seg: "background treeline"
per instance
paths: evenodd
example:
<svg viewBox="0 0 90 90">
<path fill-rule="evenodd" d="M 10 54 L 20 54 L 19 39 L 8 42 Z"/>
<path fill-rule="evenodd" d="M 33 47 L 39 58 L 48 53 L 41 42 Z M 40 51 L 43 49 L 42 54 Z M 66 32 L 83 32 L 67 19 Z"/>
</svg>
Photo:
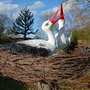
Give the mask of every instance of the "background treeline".
<svg viewBox="0 0 90 90">
<path fill-rule="evenodd" d="M 79 38 L 80 39 L 83 39 L 81 40 L 85 39 L 89 42 L 87 43 L 90 43 L 90 25 L 89 24 L 87 25 L 86 26 L 82 28 L 77 30 L 73 29 L 72 30 L 71 40 L 77 42 Z M 8 42 L 17 41 L 22 39 L 24 38 L 16 38 L 18 37 L 14 38 L 8 37 L 7 35 L 3 35 L 2 33 L 2 38 L 0 38 L 0 43 L 4 43 Z M 30 39 L 29 37 L 28 39 Z"/>
</svg>

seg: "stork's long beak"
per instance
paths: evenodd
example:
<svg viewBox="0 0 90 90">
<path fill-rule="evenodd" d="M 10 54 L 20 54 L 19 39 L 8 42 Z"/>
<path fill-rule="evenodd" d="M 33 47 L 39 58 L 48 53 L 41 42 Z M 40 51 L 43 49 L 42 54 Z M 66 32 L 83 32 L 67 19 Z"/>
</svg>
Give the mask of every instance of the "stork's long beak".
<svg viewBox="0 0 90 90">
<path fill-rule="evenodd" d="M 52 24 L 55 24 L 59 19 L 60 18 L 55 19 L 55 18 L 58 13 L 60 9 L 58 9 L 51 17 L 49 20 L 50 20 Z"/>
<path fill-rule="evenodd" d="M 53 14 L 49 20 L 50 20 L 52 24 L 54 24 L 60 19 L 64 19 L 63 9 L 62 4 L 60 4 L 60 8 Z M 59 16 L 56 20 L 55 18 L 59 11 L 60 11 L 60 18 Z"/>
<path fill-rule="evenodd" d="M 64 19 L 63 7 L 61 3 L 60 5 L 60 18 L 58 19 Z"/>
</svg>

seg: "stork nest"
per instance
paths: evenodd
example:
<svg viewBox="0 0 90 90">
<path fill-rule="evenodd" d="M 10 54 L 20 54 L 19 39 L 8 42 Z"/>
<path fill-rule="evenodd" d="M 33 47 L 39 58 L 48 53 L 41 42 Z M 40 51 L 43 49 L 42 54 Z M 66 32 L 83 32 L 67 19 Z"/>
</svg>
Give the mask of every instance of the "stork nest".
<svg viewBox="0 0 90 90">
<path fill-rule="evenodd" d="M 60 82 L 64 80 L 70 79 L 71 80 L 75 79 L 85 74 L 86 72 L 90 67 L 90 51 L 89 47 L 86 46 L 81 44 L 75 43 L 71 43 L 62 53 L 58 51 L 59 56 L 58 54 L 57 56 L 41 57 L 36 55 L 28 54 L 13 54 L 7 51 L 0 50 L 0 76 L 13 78 L 14 79 L 23 82 L 27 83 L 30 82 L 35 82 L 41 80 L 52 82 L 50 81 L 56 81 Z"/>
</svg>

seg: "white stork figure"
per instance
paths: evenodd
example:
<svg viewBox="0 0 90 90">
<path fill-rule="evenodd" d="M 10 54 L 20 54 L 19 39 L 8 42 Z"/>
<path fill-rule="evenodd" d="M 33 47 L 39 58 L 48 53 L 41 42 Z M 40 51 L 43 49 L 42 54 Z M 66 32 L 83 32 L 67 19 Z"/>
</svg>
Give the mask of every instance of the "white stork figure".
<svg viewBox="0 0 90 90">
<path fill-rule="evenodd" d="M 55 37 L 52 31 L 52 27 L 59 19 L 60 18 L 55 19 L 56 16 L 59 11 L 59 8 L 52 16 L 51 18 L 43 23 L 41 27 L 43 31 L 47 34 L 48 38 L 47 42 L 46 40 L 37 39 L 29 40 L 19 41 L 11 45 L 10 51 L 14 53 L 24 53 L 22 52 L 27 53 L 27 52 L 30 53 L 37 54 L 37 53 L 41 55 L 41 56 L 45 56 L 52 55 L 55 53 L 56 47 L 56 42 Z"/>
<path fill-rule="evenodd" d="M 62 50 L 66 48 L 64 47 L 66 47 L 70 44 L 71 40 L 71 36 L 70 38 L 71 35 L 66 33 L 66 31 L 64 29 L 64 22 L 65 24 L 64 17 L 62 4 L 60 4 L 60 17 L 58 21 L 59 29 L 58 28 L 58 33 L 55 34 L 56 42 L 57 42 L 56 46 L 60 49 Z"/>
</svg>

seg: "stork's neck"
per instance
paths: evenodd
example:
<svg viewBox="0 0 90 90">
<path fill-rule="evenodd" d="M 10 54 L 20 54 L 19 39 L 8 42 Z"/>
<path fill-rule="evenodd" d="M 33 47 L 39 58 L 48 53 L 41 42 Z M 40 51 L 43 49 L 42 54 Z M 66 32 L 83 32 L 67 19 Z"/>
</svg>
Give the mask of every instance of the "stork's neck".
<svg viewBox="0 0 90 90">
<path fill-rule="evenodd" d="M 52 30 L 49 30 L 47 34 L 48 36 L 48 41 L 50 44 L 55 46 L 56 44 L 55 38 L 53 33 Z"/>
<path fill-rule="evenodd" d="M 64 21 L 65 20 L 61 19 L 59 21 L 58 19 L 59 29 L 60 31 L 62 27 L 63 29 L 64 27 Z M 65 29 L 61 30 L 64 31 L 64 30 Z"/>
<path fill-rule="evenodd" d="M 60 39 L 62 43 L 66 44 L 66 39 L 64 29 L 64 20 L 59 20 L 58 23 L 59 25 L 58 36 L 57 35 L 58 41 Z"/>
<path fill-rule="evenodd" d="M 61 19 L 59 20 L 58 21 L 59 27 L 58 32 L 59 36 L 63 35 L 64 33 L 64 21 L 65 20 Z"/>
</svg>

